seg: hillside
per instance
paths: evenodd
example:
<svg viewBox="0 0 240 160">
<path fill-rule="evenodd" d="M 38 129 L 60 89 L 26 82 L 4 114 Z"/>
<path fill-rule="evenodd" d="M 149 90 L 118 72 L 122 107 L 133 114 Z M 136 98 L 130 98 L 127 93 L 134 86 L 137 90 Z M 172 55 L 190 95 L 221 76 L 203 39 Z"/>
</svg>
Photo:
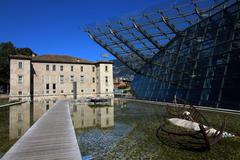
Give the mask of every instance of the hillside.
<svg viewBox="0 0 240 160">
<path fill-rule="evenodd" d="M 135 73 L 126 66 L 119 61 L 120 60 L 115 59 L 113 60 L 112 60 L 114 64 L 113 65 L 113 74 L 114 78 L 121 77 L 131 80 L 133 79 Z"/>
</svg>

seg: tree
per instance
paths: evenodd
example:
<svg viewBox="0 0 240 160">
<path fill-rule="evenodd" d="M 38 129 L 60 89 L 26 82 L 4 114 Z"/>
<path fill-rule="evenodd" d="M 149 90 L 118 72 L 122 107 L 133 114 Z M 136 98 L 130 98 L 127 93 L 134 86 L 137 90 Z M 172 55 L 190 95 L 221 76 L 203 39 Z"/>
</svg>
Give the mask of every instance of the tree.
<svg viewBox="0 0 240 160">
<path fill-rule="evenodd" d="M 17 48 L 16 50 L 18 55 L 32 56 L 30 55 L 35 54 L 30 48 Z"/>
<path fill-rule="evenodd" d="M 34 53 L 31 49 L 27 48 L 16 48 L 13 44 L 12 42 L 2 42 L 4 43 L 0 43 L 0 85 L 9 85 L 10 75 L 10 67 L 9 56 L 12 55 L 21 55 L 30 56 Z"/>
</svg>

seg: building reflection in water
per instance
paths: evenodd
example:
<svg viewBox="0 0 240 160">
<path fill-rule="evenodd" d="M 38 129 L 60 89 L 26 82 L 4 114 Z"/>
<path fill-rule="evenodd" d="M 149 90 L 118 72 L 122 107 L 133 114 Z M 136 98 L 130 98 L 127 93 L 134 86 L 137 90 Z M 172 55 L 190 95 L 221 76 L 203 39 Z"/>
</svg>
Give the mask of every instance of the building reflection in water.
<svg viewBox="0 0 240 160">
<path fill-rule="evenodd" d="M 44 113 L 48 110 L 53 107 L 54 101 L 44 101 L 40 102 L 34 102 L 34 104 L 26 103 L 16 106 L 12 106 L 0 111 L 1 115 L 0 128 L 0 134 L 6 136 L 0 136 L 0 139 L 5 139 L 12 140 L 20 138 Z M 74 105 L 70 107 L 71 113 L 74 126 L 75 129 L 78 129 L 94 127 L 106 128 L 114 126 L 114 107 L 110 106 L 92 107 L 85 105 Z"/>
<path fill-rule="evenodd" d="M 33 123 L 37 121 L 46 111 L 52 107 L 53 107 L 53 101 L 44 101 L 42 102 L 36 102 L 29 104 L 31 103 L 24 103 L 18 106 L 15 106 L 9 107 L 9 138 L 10 140 L 19 138 L 20 137 L 30 128 Z"/>
<path fill-rule="evenodd" d="M 21 137 L 33 124 L 35 122 L 49 109 L 53 107 L 54 101 L 43 101 L 39 102 L 29 103 L 24 103 L 20 105 L 15 105 L 13 106 L 0 108 L 0 157 L 15 143 L 17 139 Z"/>
<path fill-rule="evenodd" d="M 122 108 L 127 108 L 127 101 L 122 99 L 123 100 L 117 99 L 114 100 L 114 105 L 116 106 L 120 106 Z"/>
<path fill-rule="evenodd" d="M 34 103 L 33 112 L 33 121 L 35 122 L 48 110 L 53 107 L 54 101 L 44 101 L 42 102 L 36 102 Z"/>
<path fill-rule="evenodd" d="M 9 138 L 10 140 L 18 138 L 24 134 L 30 126 L 30 108 L 28 103 L 23 103 L 23 104 L 17 107 L 13 106 L 9 108 Z"/>
<path fill-rule="evenodd" d="M 76 130 L 81 129 L 89 128 L 93 127 L 106 128 L 113 127 L 114 125 L 114 107 L 112 106 L 93 106 L 91 107 L 87 105 L 83 104 L 77 104 L 79 105 L 74 104 L 70 106 L 71 114 L 74 127 Z"/>
<path fill-rule="evenodd" d="M 0 157 L 14 144 L 16 140 L 22 136 L 44 113 L 48 110 L 53 107 L 54 101 L 43 101 L 41 102 L 34 102 L 34 104 L 26 103 L 19 105 L 8 107 L 0 108 Z M 70 107 L 72 118 L 73 124 L 75 129 L 80 129 L 94 127 L 106 128 L 114 126 L 114 108 L 115 107 L 111 106 L 91 107 L 86 105 L 72 105 Z"/>
</svg>

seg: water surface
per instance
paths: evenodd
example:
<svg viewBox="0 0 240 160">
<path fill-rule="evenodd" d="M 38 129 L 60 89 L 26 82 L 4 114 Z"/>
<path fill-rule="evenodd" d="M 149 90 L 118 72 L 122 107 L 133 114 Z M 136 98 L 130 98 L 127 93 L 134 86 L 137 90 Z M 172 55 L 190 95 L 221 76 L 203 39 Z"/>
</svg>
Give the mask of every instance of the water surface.
<svg viewBox="0 0 240 160">
<path fill-rule="evenodd" d="M 2 157 L 15 143 L 42 115 L 50 108 L 53 106 L 53 102 L 49 101 L 47 102 L 40 102 L 28 103 L 24 103 L 20 105 L 16 105 L 8 107 L 1 107 L 0 110 L 0 157 Z"/>
<path fill-rule="evenodd" d="M 110 153 L 113 148 L 133 130 L 135 126 L 143 121 L 148 120 L 152 120 L 155 116 L 160 117 L 164 112 L 162 107 L 156 107 L 153 105 L 144 104 L 133 102 L 115 100 L 113 106 L 98 106 L 78 105 L 70 105 L 73 123 L 76 131 L 76 134 L 80 149 L 83 156 L 90 156 L 96 159 L 102 159 Z"/>
<path fill-rule="evenodd" d="M 220 160 L 231 159 L 240 159 L 240 124 L 240 115 L 227 114 L 214 112 L 200 111 L 208 120 L 212 127 L 217 128 L 221 125 L 223 119 L 226 119 L 227 125 L 225 130 L 238 136 L 234 138 L 226 138 L 221 140 L 221 143 L 215 144 L 210 151 L 202 152 L 193 152 L 188 150 L 184 150 L 176 146 L 171 145 L 173 142 L 163 143 L 157 138 L 156 133 L 158 126 L 167 119 L 167 116 L 165 106 L 156 105 L 138 102 L 118 100 L 116 100 L 113 106 L 102 106 L 104 107 L 94 106 L 90 107 L 85 105 L 78 105 L 70 107 L 72 111 L 72 116 L 78 142 L 82 155 L 92 157 L 95 159 L 102 159 L 106 160 L 119 159 L 169 159 L 169 160 L 176 159 L 192 160 L 205 159 L 216 159 Z M 108 115 L 107 112 L 107 107 L 108 109 Z"/>
</svg>

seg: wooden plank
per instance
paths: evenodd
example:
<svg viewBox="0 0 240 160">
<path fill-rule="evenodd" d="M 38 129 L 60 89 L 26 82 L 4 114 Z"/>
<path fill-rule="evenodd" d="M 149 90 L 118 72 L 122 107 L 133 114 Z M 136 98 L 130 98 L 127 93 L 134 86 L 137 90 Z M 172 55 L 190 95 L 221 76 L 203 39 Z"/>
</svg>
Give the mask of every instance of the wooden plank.
<svg viewBox="0 0 240 160">
<path fill-rule="evenodd" d="M 81 154 L 78 145 L 69 109 L 68 102 L 66 101 L 58 101 L 53 108 L 52 108 L 43 115 L 16 143 L 3 157 L 1 160 L 42 160 L 61 159 L 68 160 L 66 159 L 73 160 L 81 160 Z"/>
</svg>

